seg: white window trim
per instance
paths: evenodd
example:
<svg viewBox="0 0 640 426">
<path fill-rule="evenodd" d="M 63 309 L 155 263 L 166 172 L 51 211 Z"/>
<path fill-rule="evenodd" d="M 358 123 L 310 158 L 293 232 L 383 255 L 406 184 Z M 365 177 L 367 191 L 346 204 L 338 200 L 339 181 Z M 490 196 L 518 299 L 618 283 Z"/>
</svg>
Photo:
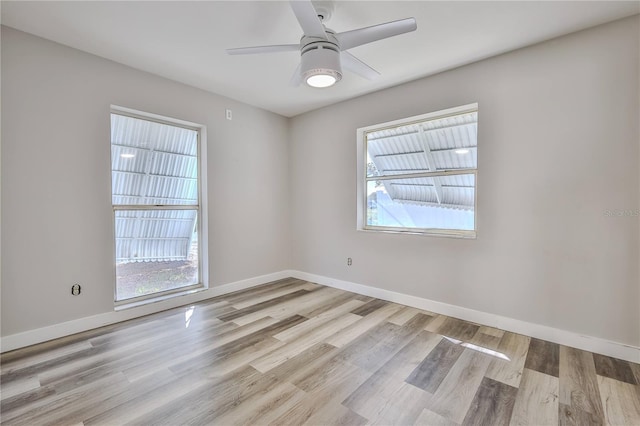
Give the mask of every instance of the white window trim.
<svg viewBox="0 0 640 426">
<path fill-rule="evenodd" d="M 366 225 L 367 208 L 366 210 L 367 200 L 366 190 L 367 174 L 366 168 L 367 148 L 365 135 L 368 133 L 434 119 L 443 118 L 454 115 L 478 111 L 478 102 L 461 106 L 387 122 L 363 127 L 357 129 L 357 186 L 356 190 L 357 202 L 357 216 L 356 227 L 358 231 L 382 233 L 404 234 L 472 239 L 477 239 L 478 222 L 477 218 L 478 164 L 475 169 L 466 169 L 425 173 L 425 175 L 433 176 L 438 175 L 473 174 L 475 182 L 474 199 L 474 230 L 456 230 L 432 228 L 411 228 L 372 226 Z"/>
<path fill-rule="evenodd" d="M 119 301 L 117 299 L 116 281 L 113 282 L 114 310 L 119 310 L 131 308 L 205 290 L 209 289 L 208 258 L 208 219 L 207 208 L 208 204 L 207 197 L 207 137 L 206 126 L 192 122 L 115 105 L 110 105 L 110 113 L 186 128 L 198 132 L 198 194 L 199 198 L 198 211 L 198 221 L 199 279 L 197 284 Z M 115 252 L 115 238 L 111 238 L 113 245 L 112 249 L 114 270 L 116 265 Z M 113 212 L 124 209 L 122 206 L 114 207 L 110 191 L 110 198 Z M 115 214 L 112 214 L 112 235 L 115 235 Z M 140 206 L 126 206 L 126 209 L 135 208 Z M 181 208 L 183 206 L 172 206 L 171 209 Z"/>
</svg>

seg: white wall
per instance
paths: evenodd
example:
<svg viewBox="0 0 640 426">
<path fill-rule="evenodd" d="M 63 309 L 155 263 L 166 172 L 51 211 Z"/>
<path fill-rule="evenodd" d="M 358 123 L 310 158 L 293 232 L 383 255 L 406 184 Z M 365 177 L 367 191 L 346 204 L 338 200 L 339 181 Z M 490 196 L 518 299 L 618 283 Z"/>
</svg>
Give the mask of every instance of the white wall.
<svg viewBox="0 0 640 426">
<path fill-rule="evenodd" d="M 292 118 L 290 149 L 293 255 L 293 269 L 376 287 L 636 346 L 640 345 L 639 217 L 606 217 L 605 210 L 640 209 L 639 96 L 639 28 L 636 16 L 345 102 Z M 361 232 L 356 230 L 356 128 L 465 104 L 479 102 L 478 239 L 472 240 Z M 353 257 L 353 266 L 347 267 L 346 258 Z"/>
<path fill-rule="evenodd" d="M 208 153 L 209 268 L 210 287 L 284 270 L 290 266 L 288 167 L 288 124 L 286 118 L 232 100 L 177 83 L 17 31 L 2 27 L 2 300 L 1 335 L 5 336 L 113 311 L 113 229 L 110 199 L 110 105 L 113 104 L 207 125 Z M 83 285 L 80 297 L 70 296 L 70 287 L 75 281 Z M 225 108 L 233 109 L 233 121 L 224 119 Z"/>
</svg>

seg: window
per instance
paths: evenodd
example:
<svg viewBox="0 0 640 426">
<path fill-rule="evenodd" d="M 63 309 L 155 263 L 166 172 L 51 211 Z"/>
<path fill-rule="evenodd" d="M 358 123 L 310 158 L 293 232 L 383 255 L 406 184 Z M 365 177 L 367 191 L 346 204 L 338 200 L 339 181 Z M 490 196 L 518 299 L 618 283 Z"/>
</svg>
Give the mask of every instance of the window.
<svg viewBox="0 0 640 426">
<path fill-rule="evenodd" d="M 477 126 L 478 104 L 465 106 L 358 129 L 358 229 L 367 230 L 401 232 L 474 238 L 476 234 Z"/>
<path fill-rule="evenodd" d="M 129 303 L 148 298 L 203 287 L 203 233 L 201 193 L 202 167 L 201 127 L 122 109 L 113 109 L 111 115 L 111 146 L 112 198 L 115 228 L 115 258 L 116 278 L 115 301 Z"/>
</svg>

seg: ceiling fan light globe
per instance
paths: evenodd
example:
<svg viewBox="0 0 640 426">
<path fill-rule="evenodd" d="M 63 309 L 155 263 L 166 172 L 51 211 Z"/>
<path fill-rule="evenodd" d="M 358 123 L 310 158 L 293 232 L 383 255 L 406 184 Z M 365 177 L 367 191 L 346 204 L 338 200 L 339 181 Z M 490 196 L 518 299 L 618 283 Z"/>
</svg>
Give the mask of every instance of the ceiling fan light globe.
<svg viewBox="0 0 640 426">
<path fill-rule="evenodd" d="M 333 85 L 341 79 L 341 75 L 334 70 L 320 69 L 322 70 L 312 70 L 306 73 L 304 77 L 306 83 L 310 86 L 316 88 L 324 88 L 329 87 Z"/>
</svg>

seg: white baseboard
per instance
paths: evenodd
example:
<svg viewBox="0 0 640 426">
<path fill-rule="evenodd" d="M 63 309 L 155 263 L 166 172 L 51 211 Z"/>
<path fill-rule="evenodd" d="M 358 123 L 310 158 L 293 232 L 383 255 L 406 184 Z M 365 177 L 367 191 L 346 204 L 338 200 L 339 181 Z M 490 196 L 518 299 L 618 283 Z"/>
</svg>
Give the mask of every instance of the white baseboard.
<svg viewBox="0 0 640 426">
<path fill-rule="evenodd" d="M 633 362 L 640 363 L 640 348 L 542 325 L 475 310 L 356 283 L 303 272 L 295 270 L 285 270 L 278 272 L 251 278 L 215 287 L 194 293 L 128 309 L 104 313 L 3 337 L 0 343 L 0 351 L 5 352 L 119 322 L 177 307 L 187 305 L 221 295 L 245 289 L 288 277 L 292 277 L 425 310 L 528 336 Z"/>
<path fill-rule="evenodd" d="M 568 346 L 633 362 L 640 363 L 640 347 L 633 346 L 546 326 L 453 305 L 356 283 L 298 271 L 288 271 L 292 277 L 344 290 L 397 303 L 440 314 L 449 316 L 504 330 Z"/>
<path fill-rule="evenodd" d="M 221 295 L 249 288 L 284 278 L 291 277 L 291 271 L 281 271 L 274 273 L 255 277 L 218 286 L 184 295 L 127 309 L 116 310 L 32 330 L 7 336 L 0 339 L 0 349 L 2 353 L 58 338 L 143 316 L 163 311 L 169 309 L 194 303 Z"/>
</svg>

